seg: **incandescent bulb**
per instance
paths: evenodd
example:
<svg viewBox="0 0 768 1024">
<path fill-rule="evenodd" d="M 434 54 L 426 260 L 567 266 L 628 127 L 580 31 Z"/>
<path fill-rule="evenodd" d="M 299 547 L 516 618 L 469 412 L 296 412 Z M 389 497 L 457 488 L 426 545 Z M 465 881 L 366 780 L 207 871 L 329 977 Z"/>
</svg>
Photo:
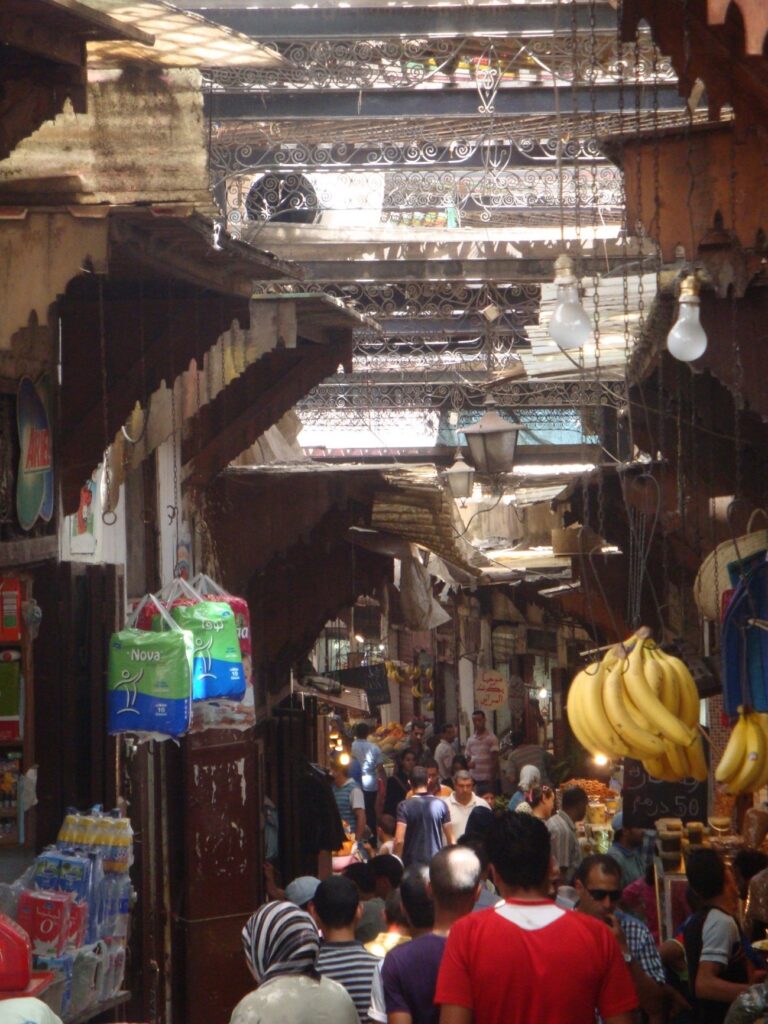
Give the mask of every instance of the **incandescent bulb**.
<svg viewBox="0 0 768 1024">
<path fill-rule="evenodd" d="M 608 763 L 608 757 L 599 753 L 594 756 L 593 760 L 595 764 L 600 767 L 606 766 Z"/>
<path fill-rule="evenodd" d="M 683 284 L 679 302 L 678 317 L 667 338 L 667 349 L 672 356 L 681 361 L 690 362 L 703 355 L 707 347 L 707 336 L 700 322 L 700 299 L 693 289 L 694 283 L 686 287 L 689 277 Z"/>
<path fill-rule="evenodd" d="M 548 696 L 548 692 L 545 687 L 541 687 L 539 690 L 537 695 L 539 700 L 545 700 Z"/>
<path fill-rule="evenodd" d="M 548 328 L 551 337 L 563 351 L 582 348 L 592 334 L 592 324 L 581 303 L 578 290 L 577 280 L 573 273 L 573 264 L 571 258 L 563 254 L 557 260 L 555 266 L 555 284 L 557 288 L 557 297 Z"/>
</svg>

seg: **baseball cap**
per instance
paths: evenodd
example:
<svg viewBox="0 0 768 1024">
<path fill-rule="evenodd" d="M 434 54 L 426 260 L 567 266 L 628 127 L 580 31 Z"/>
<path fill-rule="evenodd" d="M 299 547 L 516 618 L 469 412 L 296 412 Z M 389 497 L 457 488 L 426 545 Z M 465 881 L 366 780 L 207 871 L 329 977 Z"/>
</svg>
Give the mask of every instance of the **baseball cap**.
<svg viewBox="0 0 768 1024">
<path fill-rule="evenodd" d="M 303 907 L 314 898 L 316 890 L 320 883 L 318 878 L 311 876 L 299 876 L 292 881 L 286 886 L 285 893 L 286 900 L 295 904 L 300 907 Z"/>
</svg>

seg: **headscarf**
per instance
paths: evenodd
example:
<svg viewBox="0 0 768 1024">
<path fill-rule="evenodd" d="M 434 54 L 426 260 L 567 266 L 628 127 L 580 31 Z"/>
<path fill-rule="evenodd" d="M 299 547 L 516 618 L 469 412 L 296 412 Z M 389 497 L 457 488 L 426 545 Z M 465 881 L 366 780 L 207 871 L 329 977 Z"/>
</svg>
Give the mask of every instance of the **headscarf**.
<svg viewBox="0 0 768 1024">
<path fill-rule="evenodd" d="M 536 767 L 532 765 L 526 765 L 521 768 L 518 785 L 518 789 L 527 794 L 533 787 L 541 784 L 541 777 L 540 770 Z"/>
<path fill-rule="evenodd" d="M 320 947 L 319 933 L 311 916 L 291 903 L 283 901 L 273 901 L 264 905 L 251 916 L 241 932 L 248 967 L 259 985 L 279 975 L 307 974 L 316 976 L 315 966 Z"/>
</svg>

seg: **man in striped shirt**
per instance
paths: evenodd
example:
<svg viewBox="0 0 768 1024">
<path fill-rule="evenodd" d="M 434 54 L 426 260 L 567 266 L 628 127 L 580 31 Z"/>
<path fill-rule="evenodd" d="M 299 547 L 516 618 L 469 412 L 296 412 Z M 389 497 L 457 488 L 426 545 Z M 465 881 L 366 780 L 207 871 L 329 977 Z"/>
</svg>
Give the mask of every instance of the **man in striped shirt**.
<svg viewBox="0 0 768 1024">
<path fill-rule="evenodd" d="M 341 984 L 347 991 L 355 1004 L 361 1024 L 367 1024 L 373 974 L 379 959 L 367 951 L 361 943 L 355 940 L 355 930 L 362 913 L 357 887 L 346 877 L 333 876 L 325 880 L 318 886 L 310 909 L 321 931 L 323 938 L 316 967 L 319 973 Z"/>
</svg>

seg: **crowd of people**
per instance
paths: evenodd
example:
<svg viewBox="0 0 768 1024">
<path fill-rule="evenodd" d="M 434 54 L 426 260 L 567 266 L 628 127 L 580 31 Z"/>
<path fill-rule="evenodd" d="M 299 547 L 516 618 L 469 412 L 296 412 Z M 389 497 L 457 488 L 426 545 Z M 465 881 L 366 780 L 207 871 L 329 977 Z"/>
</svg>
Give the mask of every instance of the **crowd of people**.
<svg viewBox="0 0 768 1024">
<path fill-rule="evenodd" d="M 768 1010 L 765 963 L 747 940 L 763 935 L 767 923 L 750 919 L 749 906 L 762 906 L 758 894 L 768 894 L 768 859 L 752 850 L 740 853 L 731 867 L 713 848 L 695 849 L 688 858 L 688 914 L 675 936 L 661 943 L 652 867 L 644 830 L 624 826 L 620 812 L 613 820 L 614 840 L 607 854 L 583 854 L 576 826 L 586 815 L 588 796 L 578 785 L 564 788 L 557 808 L 555 790 L 542 777 L 546 764 L 519 764 L 516 790 L 508 802 L 497 800 L 498 745 L 479 711 L 463 756 L 456 753 L 454 727 L 446 724 L 431 751 L 416 723 L 416 745 L 400 753 L 394 774 L 385 775 L 378 750 L 360 727 L 351 751 L 362 772 L 361 785 L 338 763 L 333 784 L 340 815 L 365 845 L 370 860 L 354 860 L 329 878 L 298 877 L 253 915 L 243 934 L 247 963 L 258 985 L 234 1010 L 230 1024 L 300 1024 L 331 1021 L 347 1024 L 621 1024 L 746 1024 Z M 740 897 L 747 900 L 748 936 L 739 919 Z"/>
</svg>

